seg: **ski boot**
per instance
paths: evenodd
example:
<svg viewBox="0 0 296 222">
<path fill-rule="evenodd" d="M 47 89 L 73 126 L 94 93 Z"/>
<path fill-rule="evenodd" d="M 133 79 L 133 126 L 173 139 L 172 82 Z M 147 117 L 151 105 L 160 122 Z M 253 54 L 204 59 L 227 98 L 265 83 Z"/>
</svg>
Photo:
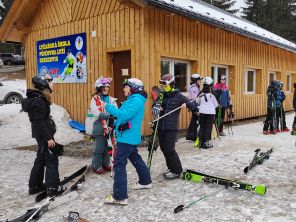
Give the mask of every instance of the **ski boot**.
<svg viewBox="0 0 296 222">
<path fill-rule="evenodd" d="M 152 183 L 145 185 L 143 185 L 138 182 L 136 182 L 132 187 L 133 190 L 147 189 L 151 189 L 153 187 Z"/>
<path fill-rule="evenodd" d="M 284 132 L 289 132 L 290 130 L 286 127 L 281 131 Z"/>
<path fill-rule="evenodd" d="M 275 135 L 276 133 L 276 131 L 275 130 L 271 130 L 270 129 L 269 134 L 271 134 Z"/>
<path fill-rule="evenodd" d="M 127 205 L 128 203 L 128 199 L 118 200 L 114 199 L 112 194 L 108 195 L 105 199 L 104 203 L 107 204 L 123 205 Z"/>
<path fill-rule="evenodd" d="M 263 131 L 264 136 L 265 135 L 269 135 L 269 132 L 267 131 Z"/>
<path fill-rule="evenodd" d="M 40 185 L 42 186 L 29 187 L 29 195 L 37 194 L 38 193 L 42 191 L 46 190 L 46 188 L 45 184 Z"/>
<path fill-rule="evenodd" d="M 204 144 L 203 148 L 206 149 L 212 148 L 214 146 L 208 141 L 207 140 Z"/>
<path fill-rule="evenodd" d="M 103 166 L 104 171 L 111 171 L 111 167 L 112 169 L 111 165 L 107 165 L 109 166 Z"/>
<path fill-rule="evenodd" d="M 102 168 L 95 169 L 97 170 L 94 169 L 94 172 L 97 174 L 104 174 L 105 172 L 104 168 L 100 167 Z"/>
<path fill-rule="evenodd" d="M 177 174 L 170 171 L 168 171 L 168 172 L 163 174 L 164 178 L 168 180 L 170 180 L 180 178 L 180 174 Z"/>
</svg>

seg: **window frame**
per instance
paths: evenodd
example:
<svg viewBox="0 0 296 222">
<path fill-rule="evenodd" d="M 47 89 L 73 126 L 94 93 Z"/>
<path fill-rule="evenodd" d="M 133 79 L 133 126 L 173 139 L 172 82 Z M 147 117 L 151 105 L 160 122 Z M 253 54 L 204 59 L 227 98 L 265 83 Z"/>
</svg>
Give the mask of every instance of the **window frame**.
<svg viewBox="0 0 296 222">
<path fill-rule="evenodd" d="M 165 61 L 169 62 L 169 74 L 173 74 L 175 78 L 175 63 L 181 63 L 186 64 L 187 68 L 186 79 L 186 83 L 185 87 L 186 91 L 184 92 L 179 91 L 184 95 L 188 95 L 188 91 L 190 84 L 191 66 L 191 62 L 187 60 L 176 59 L 172 58 L 161 57 L 160 62 L 160 74 L 162 77 L 161 68 L 161 64 L 164 60 Z"/>
<path fill-rule="evenodd" d="M 289 72 L 286 76 L 286 92 L 291 93 L 292 81 L 292 74 L 290 73 Z M 289 78 L 289 85 L 288 84 L 288 76 Z M 289 87 L 289 90 L 287 90 L 287 89 L 288 85 Z"/>
<path fill-rule="evenodd" d="M 271 82 L 270 74 L 273 74 L 274 75 L 274 79 L 272 80 L 277 80 L 277 73 L 274 71 L 269 71 L 268 74 L 268 84 L 267 82 L 268 86 L 269 86 Z"/>
<path fill-rule="evenodd" d="M 225 65 L 216 64 L 212 64 L 211 67 L 211 71 L 213 67 L 214 69 L 214 75 L 213 73 L 214 77 L 213 75 L 214 79 L 213 77 L 214 84 L 218 82 L 218 68 L 225 68 L 226 70 L 226 84 L 229 88 L 229 66 Z M 211 74 L 212 76 L 212 73 Z"/>
<path fill-rule="evenodd" d="M 256 69 L 246 68 L 245 71 L 245 79 L 244 77 L 245 82 L 244 87 L 245 85 L 244 90 L 244 94 L 251 95 L 257 94 L 256 93 Z M 253 91 L 247 91 L 248 89 L 248 72 L 251 71 L 253 72 Z"/>
</svg>

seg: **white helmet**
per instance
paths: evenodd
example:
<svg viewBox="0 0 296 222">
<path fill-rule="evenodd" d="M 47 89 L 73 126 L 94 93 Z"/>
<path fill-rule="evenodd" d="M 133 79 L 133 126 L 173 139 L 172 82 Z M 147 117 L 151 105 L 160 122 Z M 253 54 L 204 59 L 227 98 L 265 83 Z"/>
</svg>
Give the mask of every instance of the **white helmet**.
<svg viewBox="0 0 296 222">
<path fill-rule="evenodd" d="M 94 84 L 95 89 L 99 89 L 101 87 L 106 87 L 104 86 L 110 87 L 110 86 L 112 79 L 113 78 L 109 78 L 108 76 L 108 78 L 101 76 L 100 78 L 96 80 L 95 85 Z"/>
<path fill-rule="evenodd" d="M 213 81 L 214 80 L 210 77 L 205 77 L 203 81 L 204 83 L 204 84 L 208 85 L 212 85 Z"/>
<path fill-rule="evenodd" d="M 131 92 L 134 93 L 139 91 L 143 91 L 144 87 L 144 86 L 141 80 L 140 80 L 136 78 L 129 78 L 131 79 L 126 79 L 123 84 L 124 85 L 129 85 L 127 86 L 131 87 Z"/>
<path fill-rule="evenodd" d="M 196 80 L 200 80 L 203 79 L 200 74 L 194 73 L 196 74 L 192 74 L 191 77 L 192 81 Z"/>
</svg>

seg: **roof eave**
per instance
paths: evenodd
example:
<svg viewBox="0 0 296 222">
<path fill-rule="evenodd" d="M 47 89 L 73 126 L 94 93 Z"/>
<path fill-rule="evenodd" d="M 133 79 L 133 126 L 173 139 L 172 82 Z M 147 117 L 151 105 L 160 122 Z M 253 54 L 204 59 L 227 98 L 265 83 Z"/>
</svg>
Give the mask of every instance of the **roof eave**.
<svg viewBox="0 0 296 222">
<path fill-rule="evenodd" d="M 148 4 L 155 7 L 164 9 L 186 17 L 196 20 L 218 27 L 222 29 L 242 35 L 268 44 L 271 45 L 284 49 L 288 51 L 293 51 L 291 52 L 296 53 L 296 48 L 291 46 L 291 47 L 261 36 L 250 32 L 246 30 L 229 25 L 199 14 L 197 14 L 193 12 L 179 7 L 173 6 L 164 2 L 163 3 L 158 1 L 150 0 L 148 0 Z"/>
</svg>

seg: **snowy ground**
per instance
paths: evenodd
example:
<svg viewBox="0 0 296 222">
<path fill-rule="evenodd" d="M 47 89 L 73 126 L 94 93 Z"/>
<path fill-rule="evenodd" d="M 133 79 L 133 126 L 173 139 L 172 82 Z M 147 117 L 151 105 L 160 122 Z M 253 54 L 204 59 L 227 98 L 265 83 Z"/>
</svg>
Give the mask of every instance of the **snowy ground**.
<svg viewBox="0 0 296 222">
<path fill-rule="evenodd" d="M 100 176 L 92 173 L 88 175 L 87 180 L 83 185 L 76 200 L 44 214 L 39 222 L 62 221 L 69 210 L 80 212 L 81 216 L 93 222 L 102 221 L 205 221 L 296 221 L 296 156 L 295 137 L 286 132 L 268 136 L 262 135 L 262 122 L 240 125 L 233 128 L 235 135 L 228 135 L 220 140 L 214 140 L 214 148 L 207 150 L 196 149 L 191 142 L 180 139 L 176 146 L 184 168 L 197 170 L 201 172 L 231 179 L 235 179 L 253 184 L 266 184 L 268 193 L 263 197 L 246 191 L 227 189 L 218 185 L 208 184 L 198 184 L 180 180 L 168 181 L 163 180 L 161 174 L 166 168 L 162 154 L 158 149 L 153 160 L 152 175 L 154 186 L 151 190 L 137 191 L 129 190 L 129 203 L 127 207 L 103 205 L 103 201 L 106 195 L 112 192 L 113 182 L 109 175 Z M 14 218 L 24 213 L 26 209 L 34 205 L 34 197 L 27 195 L 27 186 L 29 174 L 35 156 L 34 152 L 9 149 L 1 149 L 0 154 L 0 167 L 1 171 L 0 180 L 0 221 Z M 90 163 L 91 159 L 75 159 L 67 157 L 60 157 L 60 172 L 61 178 L 86 164 Z M 242 172 L 244 168 L 253 159 L 254 151 L 257 147 L 264 151 L 273 148 L 274 150 L 269 159 L 264 161 L 263 165 L 257 166 L 246 175 Z M 218 194 L 201 201 L 197 204 L 177 214 L 173 214 L 173 209 L 180 204 L 185 204 L 218 190 L 222 190 Z M 135 171 L 129 162 L 127 169 L 128 173 L 128 188 L 138 179 Z M 5 138 L 1 138 L 2 143 L 6 142 L 8 147 L 14 147 L 18 144 L 10 138 L 15 137 L 16 133 L 10 135 L 5 128 Z M 146 162 L 147 159 L 147 150 L 141 147 L 140 153 Z M 291 126 L 294 114 L 288 114 L 286 123 Z M 18 140 L 19 145 L 23 145 L 22 140 Z M 2 137 L 4 128 L 0 128 Z"/>
</svg>

